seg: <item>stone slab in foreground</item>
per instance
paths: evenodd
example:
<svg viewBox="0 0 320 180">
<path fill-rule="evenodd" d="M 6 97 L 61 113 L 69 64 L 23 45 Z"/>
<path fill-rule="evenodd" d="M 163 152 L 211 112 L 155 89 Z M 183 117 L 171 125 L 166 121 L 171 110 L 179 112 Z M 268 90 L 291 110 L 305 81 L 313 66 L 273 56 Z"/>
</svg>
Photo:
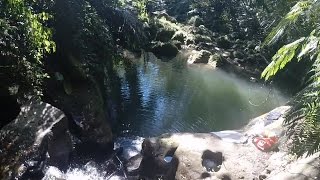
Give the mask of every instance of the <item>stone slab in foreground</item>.
<svg viewBox="0 0 320 180">
<path fill-rule="evenodd" d="M 294 180 L 315 179 L 320 178 L 320 164 L 319 153 L 312 156 L 298 159 L 288 153 L 283 133 L 284 129 L 283 124 L 284 118 L 284 114 L 290 107 L 286 106 L 282 106 L 273 110 L 250 121 L 248 125 L 241 130 L 235 131 L 223 131 L 223 133 L 181 133 L 165 134 L 155 138 L 150 138 L 154 151 L 154 159 L 146 164 L 149 165 L 143 165 L 143 158 L 148 161 L 144 154 L 139 154 L 131 159 L 128 164 L 131 168 L 140 173 L 145 173 L 145 171 L 152 171 L 157 172 L 160 176 L 165 177 L 169 173 L 165 170 L 162 172 L 158 170 L 163 166 L 176 167 L 170 162 L 165 164 L 168 153 L 178 162 L 177 169 L 174 175 L 177 180 L 205 179 L 209 180 L 224 179 L 246 179 L 250 180 L 255 179 Z M 273 134 L 280 135 L 280 145 L 278 150 L 269 152 L 263 152 L 257 149 L 252 142 L 252 137 L 258 135 L 264 134 Z M 141 162 L 139 169 L 135 162 L 139 157 Z M 231 136 L 225 136 L 228 132 Z M 246 137 L 247 141 L 241 141 Z M 219 137 L 219 135 L 223 134 L 223 137 Z M 232 138 L 235 138 L 233 143 Z"/>
<path fill-rule="evenodd" d="M 42 170 L 47 163 L 57 166 L 67 166 L 69 155 L 72 149 L 71 138 L 68 129 L 68 124 L 67 119 L 62 111 L 48 104 L 32 98 L 29 102 L 22 106 L 21 111 L 17 118 L 0 130 L 0 179 L 13 179 L 22 177 L 32 173 L 36 174 L 42 171 Z"/>
</svg>

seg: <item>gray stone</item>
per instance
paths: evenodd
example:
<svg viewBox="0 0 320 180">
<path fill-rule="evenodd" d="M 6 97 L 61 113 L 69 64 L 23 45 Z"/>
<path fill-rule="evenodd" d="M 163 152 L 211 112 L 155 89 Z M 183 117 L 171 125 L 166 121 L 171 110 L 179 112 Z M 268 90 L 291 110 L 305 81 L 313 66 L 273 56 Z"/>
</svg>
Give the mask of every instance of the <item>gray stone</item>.
<svg viewBox="0 0 320 180">
<path fill-rule="evenodd" d="M 174 154 L 179 160 L 179 162 L 175 178 L 179 180 L 186 179 L 199 179 L 203 174 L 207 174 L 210 179 L 220 179 L 229 177 L 231 179 L 235 179 L 240 176 L 243 176 L 249 179 L 254 176 L 252 174 L 252 164 L 248 164 L 257 157 L 261 156 L 262 152 L 257 151 L 252 147 L 225 142 L 213 134 L 206 134 L 198 133 L 194 134 L 188 133 L 177 133 L 173 134 L 166 134 L 161 136 L 156 140 L 157 144 L 155 146 L 157 150 L 156 154 L 166 154 L 167 149 L 178 147 L 174 153 Z M 250 156 L 243 156 L 247 153 L 250 153 Z"/>
<path fill-rule="evenodd" d="M 309 157 L 302 157 L 298 159 L 288 153 L 286 148 L 284 152 L 280 147 L 278 152 L 263 152 L 259 150 L 249 141 L 241 143 L 234 143 L 226 141 L 226 137 L 223 137 L 221 131 L 219 136 L 212 133 L 175 133 L 165 134 L 158 137 L 149 139 L 151 146 L 144 146 L 142 142 L 142 150 L 140 154 L 130 160 L 130 172 L 136 171 L 138 176 L 142 173 L 150 173 L 151 176 L 156 176 L 157 174 L 167 172 L 166 166 L 171 169 L 170 175 L 176 176 L 168 179 L 186 180 L 187 179 L 270 179 L 274 180 L 283 179 L 304 179 L 307 177 L 313 179 L 318 179 L 320 174 L 319 164 L 320 164 L 319 152 Z M 256 123 L 261 124 L 276 113 L 276 117 L 279 113 L 284 114 L 290 107 L 286 106 L 282 106 L 271 111 L 254 119 L 243 129 L 236 132 L 236 136 L 240 135 L 248 138 L 257 133 L 251 134 L 251 130 L 257 130 Z M 269 126 L 285 129 L 282 123 L 284 119 L 280 117 L 283 120 L 277 120 L 272 124 L 261 128 L 269 132 L 275 129 Z M 177 160 L 175 165 L 168 163 L 164 158 L 169 156 Z M 235 135 L 229 131 L 225 131 L 224 135 Z M 286 137 L 279 137 L 284 139 Z"/>
<path fill-rule="evenodd" d="M 208 64 L 215 68 L 216 66 L 217 68 L 217 64 L 221 62 L 221 56 L 217 53 L 215 53 L 210 56 Z"/>
<path fill-rule="evenodd" d="M 260 52 L 261 51 L 261 47 L 259 46 L 255 46 L 254 50 L 257 52 Z"/>
<path fill-rule="evenodd" d="M 222 57 L 223 57 L 227 58 L 231 56 L 231 53 L 227 51 L 225 51 L 222 53 Z"/>
<path fill-rule="evenodd" d="M 196 34 L 195 37 L 194 41 L 196 42 L 194 43 L 200 43 L 201 42 L 208 43 L 212 42 L 212 39 L 210 37 L 198 34 Z"/>
<path fill-rule="evenodd" d="M 176 40 L 182 42 L 180 43 L 184 43 L 184 42 L 186 38 L 185 34 L 181 31 L 177 31 L 177 33 L 176 31 L 172 38 L 172 40 Z"/>
<path fill-rule="evenodd" d="M 160 176 L 164 179 L 175 179 L 175 177 L 179 161 L 174 155 L 175 151 L 177 147 L 168 148 L 165 152 L 159 153 L 158 152 L 157 144 L 150 139 L 145 139 L 142 144 L 141 149 L 141 153 L 129 159 L 128 163 L 126 165 L 128 174 L 130 178 L 135 176 L 139 176 L 133 179 L 158 179 Z M 170 161 L 166 161 L 165 158 L 171 156 Z"/>
<path fill-rule="evenodd" d="M 156 36 L 155 40 L 156 39 L 158 41 L 165 42 L 167 42 L 171 39 L 175 32 L 173 30 L 169 30 L 164 28 L 160 28 L 157 33 Z"/>
<path fill-rule="evenodd" d="M 179 51 L 177 47 L 172 43 L 169 42 L 163 43 L 158 42 L 152 46 L 151 51 L 152 52 L 159 58 L 172 58 L 176 56 Z"/>
<path fill-rule="evenodd" d="M 48 104 L 34 98 L 21 107 L 21 111 L 17 118 L 0 130 L 0 146 L 1 150 L 0 159 L 0 175 L 1 179 L 8 179 L 21 178 L 26 173 L 37 172 L 42 171 L 45 165 L 53 165 L 63 169 L 67 167 L 69 159 L 69 155 L 72 150 L 72 146 L 70 134 L 68 130 L 68 122 L 66 117 L 62 111 Z M 49 157 L 46 156 L 47 153 Z"/>
<path fill-rule="evenodd" d="M 186 41 L 186 45 L 189 45 L 194 44 L 194 40 L 191 38 L 187 38 Z"/>
<path fill-rule="evenodd" d="M 187 13 L 188 16 L 193 16 L 201 14 L 200 13 L 198 9 L 193 9 L 188 12 Z"/>
<path fill-rule="evenodd" d="M 161 19 L 159 18 L 165 18 L 165 19 L 174 23 L 178 22 L 177 21 L 175 18 L 169 15 L 164 11 L 157 11 L 152 13 L 154 14 L 158 17 L 157 18 Z"/>
<path fill-rule="evenodd" d="M 172 43 L 173 44 L 180 50 L 182 49 L 182 42 L 175 40 L 173 40 Z"/>
<path fill-rule="evenodd" d="M 256 45 L 254 41 L 248 41 L 247 43 L 247 47 L 250 49 L 255 49 Z"/>
<path fill-rule="evenodd" d="M 203 24 L 204 24 L 204 23 L 203 19 L 199 16 L 193 16 L 193 18 L 192 16 L 188 22 L 188 24 L 192 25 L 196 27 L 198 27 Z"/>
<path fill-rule="evenodd" d="M 231 47 L 231 42 L 228 37 L 229 36 L 222 36 L 224 37 L 220 37 L 217 39 L 217 43 L 219 47 L 224 48 L 226 49 Z"/>
<path fill-rule="evenodd" d="M 138 155 L 131 157 L 125 165 L 126 169 L 126 170 L 129 174 L 129 175 L 133 176 L 131 175 L 137 175 L 139 167 L 143 157 L 141 154 L 138 154 Z"/>
<path fill-rule="evenodd" d="M 189 55 L 188 62 L 189 64 L 198 63 L 208 63 L 211 55 L 211 52 L 207 51 L 208 50 L 204 50 L 198 51 L 194 50 L 190 56 Z"/>
<path fill-rule="evenodd" d="M 242 52 L 238 51 L 233 51 L 232 55 L 233 53 L 233 57 L 237 58 L 242 59 L 244 58 L 244 54 Z"/>
</svg>

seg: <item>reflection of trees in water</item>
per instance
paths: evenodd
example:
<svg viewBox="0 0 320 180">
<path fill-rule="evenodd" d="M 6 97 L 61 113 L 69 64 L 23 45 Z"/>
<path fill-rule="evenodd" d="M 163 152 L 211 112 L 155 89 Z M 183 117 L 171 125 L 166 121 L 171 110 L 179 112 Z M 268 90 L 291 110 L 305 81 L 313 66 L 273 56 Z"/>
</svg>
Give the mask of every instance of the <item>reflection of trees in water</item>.
<svg viewBox="0 0 320 180">
<path fill-rule="evenodd" d="M 247 122 L 252 116 L 257 116 L 275 106 L 275 101 L 272 97 L 269 102 L 260 107 L 250 106 L 249 99 L 259 100 L 266 95 L 269 89 L 261 88 L 255 85 L 251 86 L 245 82 L 230 76 L 226 73 L 214 71 L 204 71 L 203 69 L 191 68 L 177 68 L 174 63 L 164 63 L 155 60 L 150 62 L 146 61 L 142 64 L 130 63 L 126 65 L 125 69 L 123 86 L 124 90 L 123 98 L 125 99 L 125 113 L 123 113 L 123 123 L 132 125 L 124 130 L 130 129 L 130 135 L 138 135 L 153 136 L 168 132 L 179 132 L 183 131 L 194 132 L 206 132 L 227 129 L 239 128 Z M 256 90 L 256 93 L 249 93 L 251 88 Z"/>
<path fill-rule="evenodd" d="M 132 63 L 126 63 L 125 66 L 125 78 L 127 83 L 129 87 L 130 106 L 137 107 L 132 109 L 135 109 L 141 107 L 141 98 L 142 96 L 140 90 L 140 86 L 137 69 L 135 65 Z"/>
<path fill-rule="evenodd" d="M 122 92 L 120 99 L 121 103 L 121 110 L 122 112 L 120 113 L 118 127 L 118 131 L 127 130 L 129 126 L 134 125 L 140 122 L 134 122 L 134 115 L 138 114 L 139 109 L 142 107 L 142 95 L 140 92 L 140 86 L 137 68 L 135 64 L 132 62 L 128 60 L 122 60 L 123 64 L 124 74 L 123 80 L 121 86 L 123 87 L 127 86 L 128 91 L 126 91 Z M 130 127 L 130 129 L 134 130 L 136 128 Z"/>
</svg>

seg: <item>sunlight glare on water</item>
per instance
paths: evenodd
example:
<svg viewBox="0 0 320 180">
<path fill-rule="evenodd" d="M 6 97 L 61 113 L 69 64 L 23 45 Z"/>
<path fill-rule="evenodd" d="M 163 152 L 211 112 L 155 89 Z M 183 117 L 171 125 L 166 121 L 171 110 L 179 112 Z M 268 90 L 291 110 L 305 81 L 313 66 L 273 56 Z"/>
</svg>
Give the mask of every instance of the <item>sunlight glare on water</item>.
<svg viewBox="0 0 320 180">
<path fill-rule="evenodd" d="M 122 116 L 122 124 L 129 124 L 130 128 L 126 126 L 121 127 L 123 134 L 142 136 L 157 136 L 164 133 L 177 132 L 208 132 L 234 129 L 238 129 L 245 125 L 250 119 L 267 112 L 278 106 L 286 104 L 287 98 L 274 88 L 267 87 L 261 84 L 248 81 L 239 78 L 235 75 L 217 70 L 194 66 L 184 66 L 182 62 L 177 59 L 170 62 L 163 62 L 151 56 L 147 62 L 140 61 L 136 61 L 133 67 L 125 71 L 121 74 L 122 84 L 122 96 L 124 100 L 124 113 Z"/>
</svg>

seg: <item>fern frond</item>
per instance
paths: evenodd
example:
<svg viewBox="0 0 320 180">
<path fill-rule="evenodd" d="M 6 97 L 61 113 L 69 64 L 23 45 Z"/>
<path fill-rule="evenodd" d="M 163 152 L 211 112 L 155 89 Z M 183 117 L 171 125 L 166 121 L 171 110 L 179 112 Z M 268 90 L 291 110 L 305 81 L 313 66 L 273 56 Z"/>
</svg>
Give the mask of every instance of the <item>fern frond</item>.
<svg viewBox="0 0 320 180">
<path fill-rule="evenodd" d="M 315 51 L 316 51 L 317 57 L 314 61 L 312 68 L 312 72 L 316 72 L 311 76 L 310 80 L 312 83 L 308 85 L 304 91 L 296 97 L 294 99 L 295 106 L 290 111 L 287 115 L 286 118 L 285 124 L 288 128 L 287 135 L 293 139 L 293 142 L 291 148 L 292 153 L 296 153 L 299 157 L 305 154 L 308 156 L 320 151 L 320 95 L 320 57 L 320 51 L 318 46 Z"/>
<path fill-rule="evenodd" d="M 316 36 L 313 35 L 315 31 L 314 29 L 309 37 L 307 37 L 306 41 L 302 47 L 302 48 L 298 56 L 298 58 L 300 61 L 302 57 L 312 53 L 316 51 L 318 47 L 319 43 L 319 41 L 320 39 Z"/>
<path fill-rule="evenodd" d="M 275 75 L 279 70 L 284 68 L 287 64 L 288 63 L 293 59 L 296 54 L 296 52 L 297 48 L 301 45 L 304 40 L 305 42 L 305 37 L 303 37 L 289 44 L 285 45 L 281 48 L 279 49 L 277 53 L 273 56 L 272 61 L 265 69 L 262 73 L 261 77 L 267 80 L 271 77 Z"/>
<path fill-rule="evenodd" d="M 273 28 L 266 38 L 263 44 L 263 46 L 273 44 L 284 34 L 288 26 L 294 24 L 303 13 L 309 9 L 314 2 L 309 0 L 304 0 L 306 1 L 300 1 L 295 4 L 291 9 L 289 13 L 279 22 L 277 26 Z"/>
<path fill-rule="evenodd" d="M 298 120 L 297 119 L 293 120 L 288 119 L 286 120 L 287 126 L 289 122 L 290 124 L 291 122 L 291 126 L 289 126 L 289 130 L 287 134 L 293 139 L 293 141 L 291 149 L 292 153 L 293 153 L 299 156 L 299 157 L 304 155 L 306 151 L 307 152 L 307 156 L 311 155 L 320 150 L 320 143 L 319 145 L 320 139 L 320 128 L 319 123 L 320 109 L 319 102 L 318 100 L 314 101 L 315 102 L 305 104 L 303 108 L 304 117 Z"/>
<path fill-rule="evenodd" d="M 293 38 L 297 40 L 280 48 L 274 56 L 273 55 L 272 61 L 263 72 L 261 76 L 266 80 L 275 75 L 278 71 L 286 66 L 292 59 L 296 57 L 298 61 L 305 60 L 312 62 L 311 70 L 309 72 L 309 77 L 304 90 L 299 93 L 293 98 L 292 107 L 286 116 L 285 124 L 288 129 L 287 134 L 293 141 L 291 147 L 291 151 L 299 156 L 303 156 L 306 152 L 308 156 L 320 151 L 320 25 L 319 21 L 320 15 L 320 0 L 299 0 L 279 23 L 276 27 L 275 26 L 265 40 L 264 45 L 269 45 L 275 42 L 286 33 L 289 40 Z M 298 29 L 300 33 L 294 34 L 289 31 L 294 28 L 294 29 Z M 305 37 L 301 37 L 302 32 L 308 36 Z"/>
<path fill-rule="evenodd" d="M 317 57 L 314 62 L 312 66 L 312 70 L 314 73 L 311 77 L 312 84 L 311 84 L 313 88 L 317 88 L 320 92 L 320 47 L 318 46 L 317 52 L 314 54 L 317 54 Z"/>
</svg>

